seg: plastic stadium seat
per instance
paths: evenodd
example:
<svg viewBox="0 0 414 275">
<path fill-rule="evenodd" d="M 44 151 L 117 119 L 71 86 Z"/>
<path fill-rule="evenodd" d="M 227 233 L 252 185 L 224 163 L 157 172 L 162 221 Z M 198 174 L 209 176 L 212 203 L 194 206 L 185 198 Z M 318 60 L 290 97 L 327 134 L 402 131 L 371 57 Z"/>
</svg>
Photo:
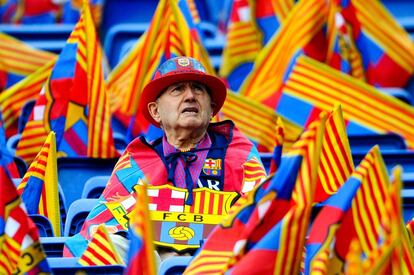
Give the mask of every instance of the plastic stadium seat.
<svg viewBox="0 0 414 275">
<path fill-rule="evenodd" d="M 69 207 L 74 200 L 81 198 L 82 192 L 86 181 L 92 176 L 111 175 L 113 169 L 119 158 L 104 159 L 90 158 L 84 158 L 80 157 L 76 158 L 70 157 L 65 158 L 60 158 L 57 160 L 58 166 L 58 176 L 59 182 L 65 195 L 66 205 Z"/>
<path fill-rule="evenodd" d="M 403 173 L 414 173 L 414 151 L 404 150 L 391 150 L 387 151 L 381 151 L 382 156 L 384 160 L 386 166 L 388 170 L 389 171 L 397 165 L 401 165 L 403 168 Z M 352 154 L 355 166 L 357 166 L 364 157 L 366 155 L 363 153 L 354 153 Z"/>
<path fill-rule="evenodd" d="M 80 231 L 85 220 L 87 216 L 94 206 L 98 204 L 98 199 L 86 199 L 82 198 L 84 199 L 79 199 L 73 202 L 69 207 L 65 224 L 64 229 L 64 236 L 69 237 L 74 235 Z"/>
<path fill-rule="evenodd" d="M 42 215 L 36 214 L 29 214 L 29 216 L 33 221 L 36 225 L 38 229 L 40 238 L 41 237 L 54 237 L 54 233 L 50 220 L 46 217 Z"/>
<path fill-rule="evenodd" d="M 45 252 L 48 258 L 49 257 L 62 257 L 63 255 L 63 250 L 64 244 L 67 239 L 67 237 L 42 237 L 41 236 L 40 241 Z"/>
<path fill-rule="evenodd" d="M 369 151 L 374 145 L 378 144 L 380 148 L 381 152 L 392 150 L 406 150 L 407 146 L 404 139 L 399 135 L 392 133 L 386 134 L 373 134 L 353 135 L 349 135 L 348 137 L 351 148 L 352 153 L 365 153 Z"/>
<path fill-rule="evenodd" d="M 52 270 L 53 274 L 65 275 L 72 274 L 87 274 L 98 275 L 102 274 L 111 275 L 118 275 L 123 274 L 124 267 L 120 265 L 96 266 L 81 266 L 77 263 L 79 258 L 50 257 L 49 257 L 48 256 L 47 260 Z"/>
<path fill-rule="evenodd" d="M 413 103 L 413 99 L 412 96 L 409 91 L 406 90 L 402 88 L 398 88 L 397 87 L 393 88 L 379 88 L 379 91 L 397 98 L 406 103 L 410 105 L 414 104 Z"/>
<path fill-rule="evenodd" d="M 414 218 L 414 189 L 404 189 L 402 190 L 403 210 L 403 218 L 405 222 L 407 222 L 412 219 Z"/>
<path fill-rule="evenodd" d="M 176 257 L 172 257 L 168 258 L 162 262 L 161 263 L 159 267 L 158 275 L 177 275 L 182 274 L 192 259 L 192 257 L 190 256 L 174 256 Z"/>
<path fill-rule="evenodd" d="M 88 179 L 86 183 L 82 192 L 82 198 L 99 198 L 107 183 L 110 177 L 108 176 L 96 176 L 89 179 Z"/>
<path fill-rule="evenodd" d="M 121 133 L 117 132 L 113 132 L 113 136 L 115 145 L 115 147 L 121 155 L 123 153 L 128 144 L 126 140 L 126 136 Z"/>
<path fill-rule="evenodd" d="M 7 24 L 0 24 L 0 32 L 3 32 L 25 42 L 34 47 L 40 49 L 52 52 L 59 53 L 66 43 L 66 41 L 73 29 L 75 25 L 73 24 L 23 24 L 19 25 Z"/>
</svg>

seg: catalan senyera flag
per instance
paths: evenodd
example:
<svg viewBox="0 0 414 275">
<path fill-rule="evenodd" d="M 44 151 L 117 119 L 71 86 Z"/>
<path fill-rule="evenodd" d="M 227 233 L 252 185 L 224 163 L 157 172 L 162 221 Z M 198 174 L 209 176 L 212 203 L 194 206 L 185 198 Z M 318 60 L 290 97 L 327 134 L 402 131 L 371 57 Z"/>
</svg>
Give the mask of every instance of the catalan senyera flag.
<svg viewBox="0 0 414 275">
<path fill-rule="evenodd" d="M 130 222 L 129 229 L 131 240 L 128 256 L 128 262 L 125 274 L 135 274 L 156 275 L 156 269 L 154 255 L 153 235 L 153 231 L 148 206 L 149 199 L 148 199 L 146 183 L 142 185 L 137 185 L 137 189 L 135 190 L 137 197 L 134 213 Z"/>
<path fill-rule="evenodd" d="M 326 52 L 323 33 L 323 28 L 326 21 L 328 10 L 325 0 L 313 0 L 311 1 L 299 1 L 292 9 L 277 32 L 258 55 L 255 61 L 254 66 L 251 72 L 240 87 L 239 92 L 249 98 L 263 103 L 274 108 L 277 101 L 280 96 L 280 89 L 290 68 L 298 56 L 305 54 L 319 60 L 325 60 Z"/>
<path fill-rule="evenodd" d="M 4 166 L 3 158 L 3 154 L 1 151 L 0 160 L 1 164 L 0 169 L 0 274 L 52 274 L 47 261 L 45 253 L 39 240 L 39 234 L 36 226 L 28 216 L 24 205 L 7 171 Z"/>
<path fill-rule="evenodd" d="M 2 80 L 6 86 L 0 87 L 0 90 L 10 87 L 15 83 L 34 72 L 49 62 L 56 59 L 56 54 L 33 48 L 27 44 L 4 33 L 0 33 L 0 72 L 3 72 L 7 74 L 7 79 Z"/>
<path fill-rule="evenodd" d="M 353 201 L 362 183 L 367 177 L 370 172 L 374 169 L 373 157 L 373 153 L 369 152 L 365 157 L 346 182 L 340 186 L 337 191 L 321 203 L 321 209 L 312 224 L 306 244 L 306 251 L 304 263 L 304 274 L 312 274 L 315 272 L 320 272 L 323 274 L 328 274 L 329 268 L 329 259 L 332 252 L 332 246 L 335 242 L 335 235 L 345 216 L 350 210 Z"/>
<path fill-rule="evenodd" d="M 20 178 L 21 176 L 13 157 L 9 151 L 7 150 L 6 139 L 5 131 L 3 125 L 3 121 L 1 111 L 0 112 L 0 149 L 3 153 L 2 154 L 3 163 L 5 164 L 5 168 L 7 169 L 10 176 L 10 177 L 15 178 Z"/>
<path fill-rule="evenodd" d="M 110 125 L 110 118 L 109 99 L 103 77 L 102 58 L 102 51 L 90 13 L 89 7 L 85 1 L 81 17 L 71 34 L 57 61 L 49 78 L 42 90 L 27 123 L 15 153 L 29 163 L 33 160 L 50 131 L 54 131 L 56 135 L 56 141 L 58 156 L 86 156 L 94 158 L 111 158 L 119 155 L 115 148 Z"/>
<path fill-rule="evenodd" d="M 318 169 L 316 187 L 314 198 L 314 202 L 319 202 L 323 201 L 336 192 L 342 184 L 346 181 L 353 171 L 354 165 L 352 157 L 344 120 L 341 105 L 335 107 L 333 111 L 329 115 L 326 121 L 325 131 L 322 146 L 322 150 L 320 160 L 320 164 Z"/>
<path fill-rule="evenodd" d="M 124 265 L 123 261 L 119 255 L 110 238 L 104 224 L 102 224 L 97 227 L 95 232 L 92 237 L 86 249 L 79 259 L 78 263 L 83 266 L 94 266 L 117 265 Z"/>
<path fill-rule="evenodd" d="M 303 56 L 298 58 L 296 63 L 287 79 L 282 92 L 297 100 L 319 109 L 328 111 L 336 104 L 340 104 L 343 109 L 343 113 L 344 119 L 376 132 L 381 133 L 394 132 L 404 137 L 410 149 L 414 146 L 414 108 L 395 98 L 377 91 L 374 87 L 352 77 L 339 72 L 322 63 L 307 57 Z M 305 117 L 310 116 L 309 109 L 302 114 Z M 288 118 L 293 119 L 277 109 L 277 111 Z"/>
<path fill-rule="evenodd" d="M 57 163 L 55 134 L 52 130 L 48 135 L 48 136 L 39 152 L 29 167 L 20 184 L 17 189 L 20 194 L 29 214 L 40 214 L 47 217 L 51 222 L 55 236 L 61 236 L 61 222 L 60 205 L 58 189 Z"/>
<path fill-rule="evenodd" d="M 329 23 L 336 26 L 337 31 L 330 31 L 328 36 L 331 44 L 329 48 L 327 63 L 360 79 L 365 79 L 366 82 L 377 87 L 405 87 L 412 78 L 414 70 L 414 44 L 408 33 L 403 29 L 386 9 L 381 2 L 373 0 L 364 1 L 360 0 L 354 0 L 350 1 L 340 1 L 332 5 L 334 15 L 335 19 Z"/>
<path fill-rule="evenodd" d="M 238 91 L 240 86 L 251 70 L 256 57 L 264 46 L 271 38 L 287 15 L 293 7 L 295 1 L 287 0 L 275 0 L 271 1 L 261 0 L 257 1 L 247 0 L 234 0 L 232 3 L 229 22 L 227 27 L 226 40 L 219 74 L 225 79 L 230 89 L 234 91 Z"/>
<path fill-rule="evenodd" d="M 336 233 L 336 241 L 334 247 L 334 258 L 330 259 L 332 272 L 336 272 L 342 268 L 343 261 L 348 253 L 351 239 L 357 239 L 366 258 L 370 258 L 381 245 L 381 240 L 384 230 L 383 223 L 384 221 L 382 217 L 387 215 L 386 206 L 386 201 L 391 198 L 388 191 L 389 185 L 389 180 L 385 166 L 378 146 L 374 146 L 369 152 L 366 157 L 367 161 L 372 167 L 368 172 L 365 178 L 361 179 L 362 183 L 352 203 L 351 209 L 346 215 L 340 227 Z M 362 162 L 360 165 L 364 165 Z"/>
<path fill-rule="evenodd" d="M 9 137 L 17 133 L 17 123 L 21 114 L 21 110 L 25 103 L 31 100 L 36 100 L 43 86 L 46 82 L 51 73 L 53 67 L 55 63 L 55 59 L 50 61 L 20 81 L 4 91 L 0 95 L 0 105 L 2 109 L 4 118 L 4 124 L 6 131 L 6 135 Z"/>
<path fill-rule="evenodd" d="M 277 118 L 280 117 L 274 110 L 262 104 L 249 99 L 242 95 L 228 91 L 226 100 L 220 112 L 220 114 L 223 118 L 232 120 L 237 126 L 251 141 L 255 143 L 259 151 L 264 152 L 272 152 L 275 145 L 275 140 L 277 140 Z M 299 137 L 303 130 L 303 128 L 297 124 L 283 117 L 282 118 L 284 126 L 284 150 L 288 150 Z"/>
</svg>

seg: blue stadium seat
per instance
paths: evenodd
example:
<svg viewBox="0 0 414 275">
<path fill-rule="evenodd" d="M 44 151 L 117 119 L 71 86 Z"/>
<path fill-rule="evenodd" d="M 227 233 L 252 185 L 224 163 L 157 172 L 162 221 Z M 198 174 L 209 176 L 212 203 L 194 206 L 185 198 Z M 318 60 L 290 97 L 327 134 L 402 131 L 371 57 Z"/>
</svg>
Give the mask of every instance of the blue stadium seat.
<svg viewBox="0 0 414 275">
<path fill-rule="evenodd" d="M 110 175 L 118 159 L 118 158 L 105 159 L 89 158 L 81 158 L 67 157 L 57 159 L 58 167 L 58 176 L 59 182 L 65 195 L 66 205 L 69 207 L 74 200 L 81 198 L 83 188 L 87 179 L 93 176 Z"/>
<path fill-rule="evenodd" d="M 414 104 L 413 103 L 413 99 L 412 96 L 409 91 L 406 90 L 402 88 L 395 87 L 393 88 L 378 88 L 378 90 L 384 93 L 392 96 L 410 105 Z"/>
<path fill-rule="evenodd" d="M 381 153 L 388 171 L 391 171 L 392 168 L 397 165 L 401 165 L 403 168 L 403 173 L 413 173 L 414 171 L 414 151 L 406 150 L 391 150 L 387 151 L 381 151 Z M 363 153 L 354 153 L 352 154 L 355 166 L 357 166 L 364 157 L 366 155 Z"/>
<path fill-rule="evenodd" d="M 87 199 L 84 198 L 73 201 L 69 207 L 65 224 L 64 229 L 64 236 L 69 237 L 74 235 L 80 231 L 85 220 L 87 216 L 94 206 L 98 204 L 98 199 Z"/>
<path fill-rule="evenodd" d="M 159 267 L 158 275 L 176 275 L 183 274 L 184 271 L 192 259 L 192 256 L 176 256 L 168 258 L 162 262 L 161 263 Z"/>
<path fill-rule="evenodd" d="M 407 222 L 412 219 L 414 218 L 414 189 L 404 189 L 402 190 L 403 210 L 403 218 L 405 222 Z"/>
<path fill-rule="evenodd" d="M 114 144 L 115 142 L 115 147 L 121 155 L 123 153 L 128 144 L 127 141 L 126 137 L 124 134 L 117 132 L 113 132 Z"/>
<path fill-rule="evenodd" d="M 62 257 L 63 255 L 63 250 L 64 244 L 67 239 L 67 237 L 42 237 L 41 236 L 40 241 L 45 252 L 47 257 Z"/>
<path fill-rule="evenodd" d="M 59 53 L 66 43 L 66 41 L 73 29 L 75 25 L 73 24 L 23 24 L 19 25 L 9 24 L 0 24 L 0 32 L 2 32 L 12 36 L 31 45 L 32 47 L 56 53 Z"/>
<path fill-rule="evenodd" d="M 407 146 L 404 139 L 400 135 L 392 133 L 386 134 L 373 134 L 353 135 L 349 135 L 348 137 L 352 153 L 365 153 L 369 151 L 374 145 L 378 144 L 380 148 L 381 152 L 392 150 L 406 150 Z"/>
<path fill-rule="evenodd" d="M 108 176 L 96 176 L 89 178 L 86 182 L 84 188 L 82 192 L 82 198 L 99 198 L 107 183 L 110 177 Z"/>
<path fill-rule="evenodd" d="M 53 274 L 65 275 L 72 274 L 70 275 L 77 274 L 87 274 L 98 275 L 102 274 L 111 275 L 118 275 L 123 274 L 124 267 L 120 265 L 96 266 L 80 266 L 78 263 L 79 258 L 50 257 L 48 257 L 47 260 L 52 270 Z"/>
<path fill-rule="evenodd" d="M 42 215 L 36 214 L 30 214 L 28 215 L 36 225 L 38 229 L 40 238 L 41 237 L 52 237 L 56 236 L 54 234 L 53 228 L 49 219 L 46 217 Z"/>
<path fill-rule="evenodd" d="M 21 134 L 19 133 L 8 138 L 6 144 L 7 150 L 13 155 L 15 155 L 15 150 L 16 152 L 17 145 L 21 137 Z"/>
</svg>

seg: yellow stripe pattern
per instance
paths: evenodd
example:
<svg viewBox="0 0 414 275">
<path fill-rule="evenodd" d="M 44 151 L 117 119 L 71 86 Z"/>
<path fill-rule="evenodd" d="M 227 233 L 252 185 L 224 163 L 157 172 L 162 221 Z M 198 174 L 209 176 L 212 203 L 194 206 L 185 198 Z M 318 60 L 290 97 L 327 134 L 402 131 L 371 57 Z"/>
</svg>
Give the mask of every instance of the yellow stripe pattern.
<svg viewBox="0 0 414 275">
<path fill-rule="evenodd" d="M 274 110 L 262 104 L 249 99 L 239 94 L 229 91 L 223 107 L 221 111 L 224 118 L 231 119 L 240 130 L 244 134 L 257 143 L 262 145 L 270 151 L 268 152 L 272 152 L 277 138 L 277 118 L 282 116 L 277 115 Z M 285 118 L 282 118 L 285 129 L 284 149 L 288 149 L 298 138 L 302 131 L 301 127 Z"/>
<path fill-rule="evenodd" d="M 199 253 L 188 267 L 183 274 L 188 275 L 202 274 L 200 273 L 208 274 L 217 274 L 222 271 L 226 270 L 227 263 L 232 256 L 233 252 L 210 251 L 203 249 Z"/>
<path fill-rule="evenodd" d="M 325 1 L 321 0 L 311 0 L 309 1 L 301 1 L 296 4 L 277 32 L 259 54 L 255 62 L 253 69 L 240 88 L 240 93 L 261 102 L 270 97 L 274 96 L 283 83 L 283 78 L 286 70 L 292 59 L 303 47 L 307 45 L 322 28 L 325 23 L 328 10 Z"/>
<path fill-rule="evenodd" d="M 340 104 L 344 111 L 344 119 L 354 121 L 376 131 L 381 133 L 390 132 L 395 132 L 401 135 L 406 139 L 407 143 L 410 148 L 414 147 L 414 108 L 391 96 L 382 93 L 378 91 L 373 87 L 363 82 L 341 73 L 327 66 L 312 59 L 303 56 L 298 58 L 297 62 L 290 75 L 282 92 L 292 95 L 310 103 L 321 109 L 329 111 L 336 104 Z"/>
</svg>

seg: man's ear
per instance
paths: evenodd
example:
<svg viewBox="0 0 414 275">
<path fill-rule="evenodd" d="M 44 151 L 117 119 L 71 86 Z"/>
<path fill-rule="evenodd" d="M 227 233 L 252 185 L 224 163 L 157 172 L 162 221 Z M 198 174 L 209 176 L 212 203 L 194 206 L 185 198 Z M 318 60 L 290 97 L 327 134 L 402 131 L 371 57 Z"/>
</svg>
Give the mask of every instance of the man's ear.
<svg viewBox="0 0 414 275">
<path fill-rule="evenodd" d="M 210 116 L 212 119 L 214 111 L 214 110 L 216 106 L 216 103 L 215 102 L 211 102 L 211 112 Z"/>
<path fill-rule="evenodd" d="M 158 123 L 160 123 L 161 120 L 160 115 L 158 111 L 158 104 L 155 102 L 150 102 L 147 107 L 150 114 L 153 119 Z"/>
</svg>

